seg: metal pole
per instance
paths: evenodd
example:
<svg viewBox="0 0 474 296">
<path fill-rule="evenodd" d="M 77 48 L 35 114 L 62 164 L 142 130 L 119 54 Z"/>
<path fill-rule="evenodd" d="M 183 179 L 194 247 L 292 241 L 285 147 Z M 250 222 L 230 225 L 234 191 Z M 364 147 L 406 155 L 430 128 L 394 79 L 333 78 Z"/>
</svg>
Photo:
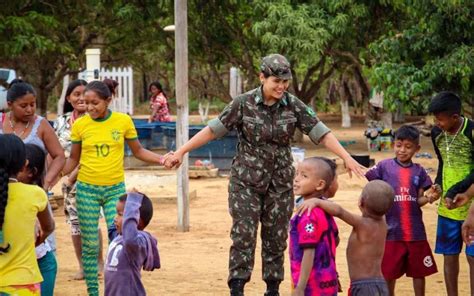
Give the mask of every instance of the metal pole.
<svg viewBox="0 0 474 296">
<path fill-rule="evenodd" d="M 176 90 L 177 112 L 176 139 L 177 149 L 187 142 L 189 137 L 188 126 L 189 117 L 188 112 L 188 54 L 187 21 L 187 0 L 175 0 L 175 70 Z M 189 184 L 188 172 L 189 162 L 188 153 L 183 157 L 183 162 L 178 170 L 177 189 L 178 223 L 178 231 L 186 232 L 189 231 Z"/>
</svg>

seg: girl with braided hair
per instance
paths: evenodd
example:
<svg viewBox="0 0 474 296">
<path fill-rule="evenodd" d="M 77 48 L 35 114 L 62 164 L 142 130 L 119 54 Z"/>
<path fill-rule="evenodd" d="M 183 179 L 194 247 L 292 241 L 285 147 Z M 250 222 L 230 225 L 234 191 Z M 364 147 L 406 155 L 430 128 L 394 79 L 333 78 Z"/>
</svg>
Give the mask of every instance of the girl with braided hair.
<svg viewBox="0 0 474 296">
<path fill-rule="evenodd" d="M 8 135 L 0 135 L 0 294 L 29 295 L 40 295 L 40 283 L 43 279 L 38 268 L 35 253 L 35 245 L 41 244 L 54 229 L 54 221 L 47 207 L 47 195 L 39 186 L 20 183 L 15 177 L 27 163 L 26 158 L 25 145 L 19 137 L 10 134 Z M 35 243 L 35 224 L 38 219 L 40 226 L 40 231 Z"/>
</svg>

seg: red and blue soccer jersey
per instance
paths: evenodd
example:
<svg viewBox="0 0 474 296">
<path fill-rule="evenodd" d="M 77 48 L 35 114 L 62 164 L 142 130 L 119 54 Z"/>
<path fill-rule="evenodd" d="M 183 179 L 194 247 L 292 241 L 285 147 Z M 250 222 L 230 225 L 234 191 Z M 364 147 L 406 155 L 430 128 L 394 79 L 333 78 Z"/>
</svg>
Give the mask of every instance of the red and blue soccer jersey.
<svg viewBox="0 0 474 296">
<path fill-rule="evenodd" d="M 395 197 L 393 205 L 386 215 L 386 220 L 388 225 L 387 240 L 392 241 L 415 241 L 426 240 L 426 234 L 423 222 L 421 209 L 417 202 L 419 189 L 422 188 L 426 189 L 433 184 L 425 169 L 418 164 L 413 163 L 406 167 L 402 166 L 394 159 L 387 159 L 380 162 L 366 173 L 366 177 L 369 181 L 374 180 L 382 180 L 390 184 L 395 192 Z"/>
<path fill-rule="evenodd" d="M 314 208 L 309 216 L 305 214 L 301 216 L 296 215 L 291 219 L 290 226 L 290 257 L 291 271 L 293 286 L 297 285 L 300 276 L 301 264 L 305 248 L 315 248 L 315 255 L 312 268 L 305 291 L 305 296 L 316 295 L 336 295 L 338 291 L 338 282 L 335 262 L 336 242 L 338 234 L 338 229 L 333 217 L 327 214 L 319 208 Z"/>
</svg>

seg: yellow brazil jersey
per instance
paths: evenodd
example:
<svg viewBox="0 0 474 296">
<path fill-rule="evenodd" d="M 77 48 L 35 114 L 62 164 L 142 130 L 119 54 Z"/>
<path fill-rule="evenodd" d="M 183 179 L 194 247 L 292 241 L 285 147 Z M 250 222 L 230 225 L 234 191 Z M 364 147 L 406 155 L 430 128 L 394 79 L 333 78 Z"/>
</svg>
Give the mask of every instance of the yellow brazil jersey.
<svg viewBox="0 0 474 296">
<path fill-rule="evenodd" d="M 6 286 L 35 284 L 41 282 L 43 279 L 39 270 L 35 252 L 35 227 L 38 212 L 44 211 L 47 205 L 47 196 L 44 190 L 35 185 L 29 185 L 17 182 L 9 184 L 8 196 L 8 200 L 5 212 L 5 218 L 3 226 L 4 238 L 4 243 L 8 243 L 10 246 L 9 252 L 0 255 L 0 287 Z"/>
<path fill-rule="evenodd" d="M 124 152 L 124 140 L 137 140 L 137 133 L 131 117 L 125 114 L 116 112 L 109 111 L 107 117 L 97 120 L 92 119 L 89 115 L 84 116 L 76 121 L 72 127 L 71 140 L 73 144 L 81 144 L 80 169 L 79 168 L 78 180 L 87 184 L 107 186 L 116 184 L 124 181 L 124 170 L 123 166 Z"/>
</svg>

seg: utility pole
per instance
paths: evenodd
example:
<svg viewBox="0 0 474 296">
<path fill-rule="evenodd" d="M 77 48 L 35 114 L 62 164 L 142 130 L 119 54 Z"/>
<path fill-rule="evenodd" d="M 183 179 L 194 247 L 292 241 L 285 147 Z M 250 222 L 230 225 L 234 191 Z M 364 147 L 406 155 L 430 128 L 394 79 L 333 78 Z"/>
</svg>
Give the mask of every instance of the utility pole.
<svg viewBox="0 0 474 296">
<path fill-rule="evenodd" d="M 189 135 L 188 92 L 188 48 L 187 25 L 187 0 L 175 0 L 174 4 L 175 12 L 175 70 L 176 90 L 177 112 L 176 139 L 177 150 L 188 141 Z M 188 176 L 189 158 L 187 153 L 183 158 L 182 164 L 178 170 L 177 181 L 177 187 L 178 225 L 178 231 L 186 232 L 189 231 L 189 180 Z"/>
</svg>

